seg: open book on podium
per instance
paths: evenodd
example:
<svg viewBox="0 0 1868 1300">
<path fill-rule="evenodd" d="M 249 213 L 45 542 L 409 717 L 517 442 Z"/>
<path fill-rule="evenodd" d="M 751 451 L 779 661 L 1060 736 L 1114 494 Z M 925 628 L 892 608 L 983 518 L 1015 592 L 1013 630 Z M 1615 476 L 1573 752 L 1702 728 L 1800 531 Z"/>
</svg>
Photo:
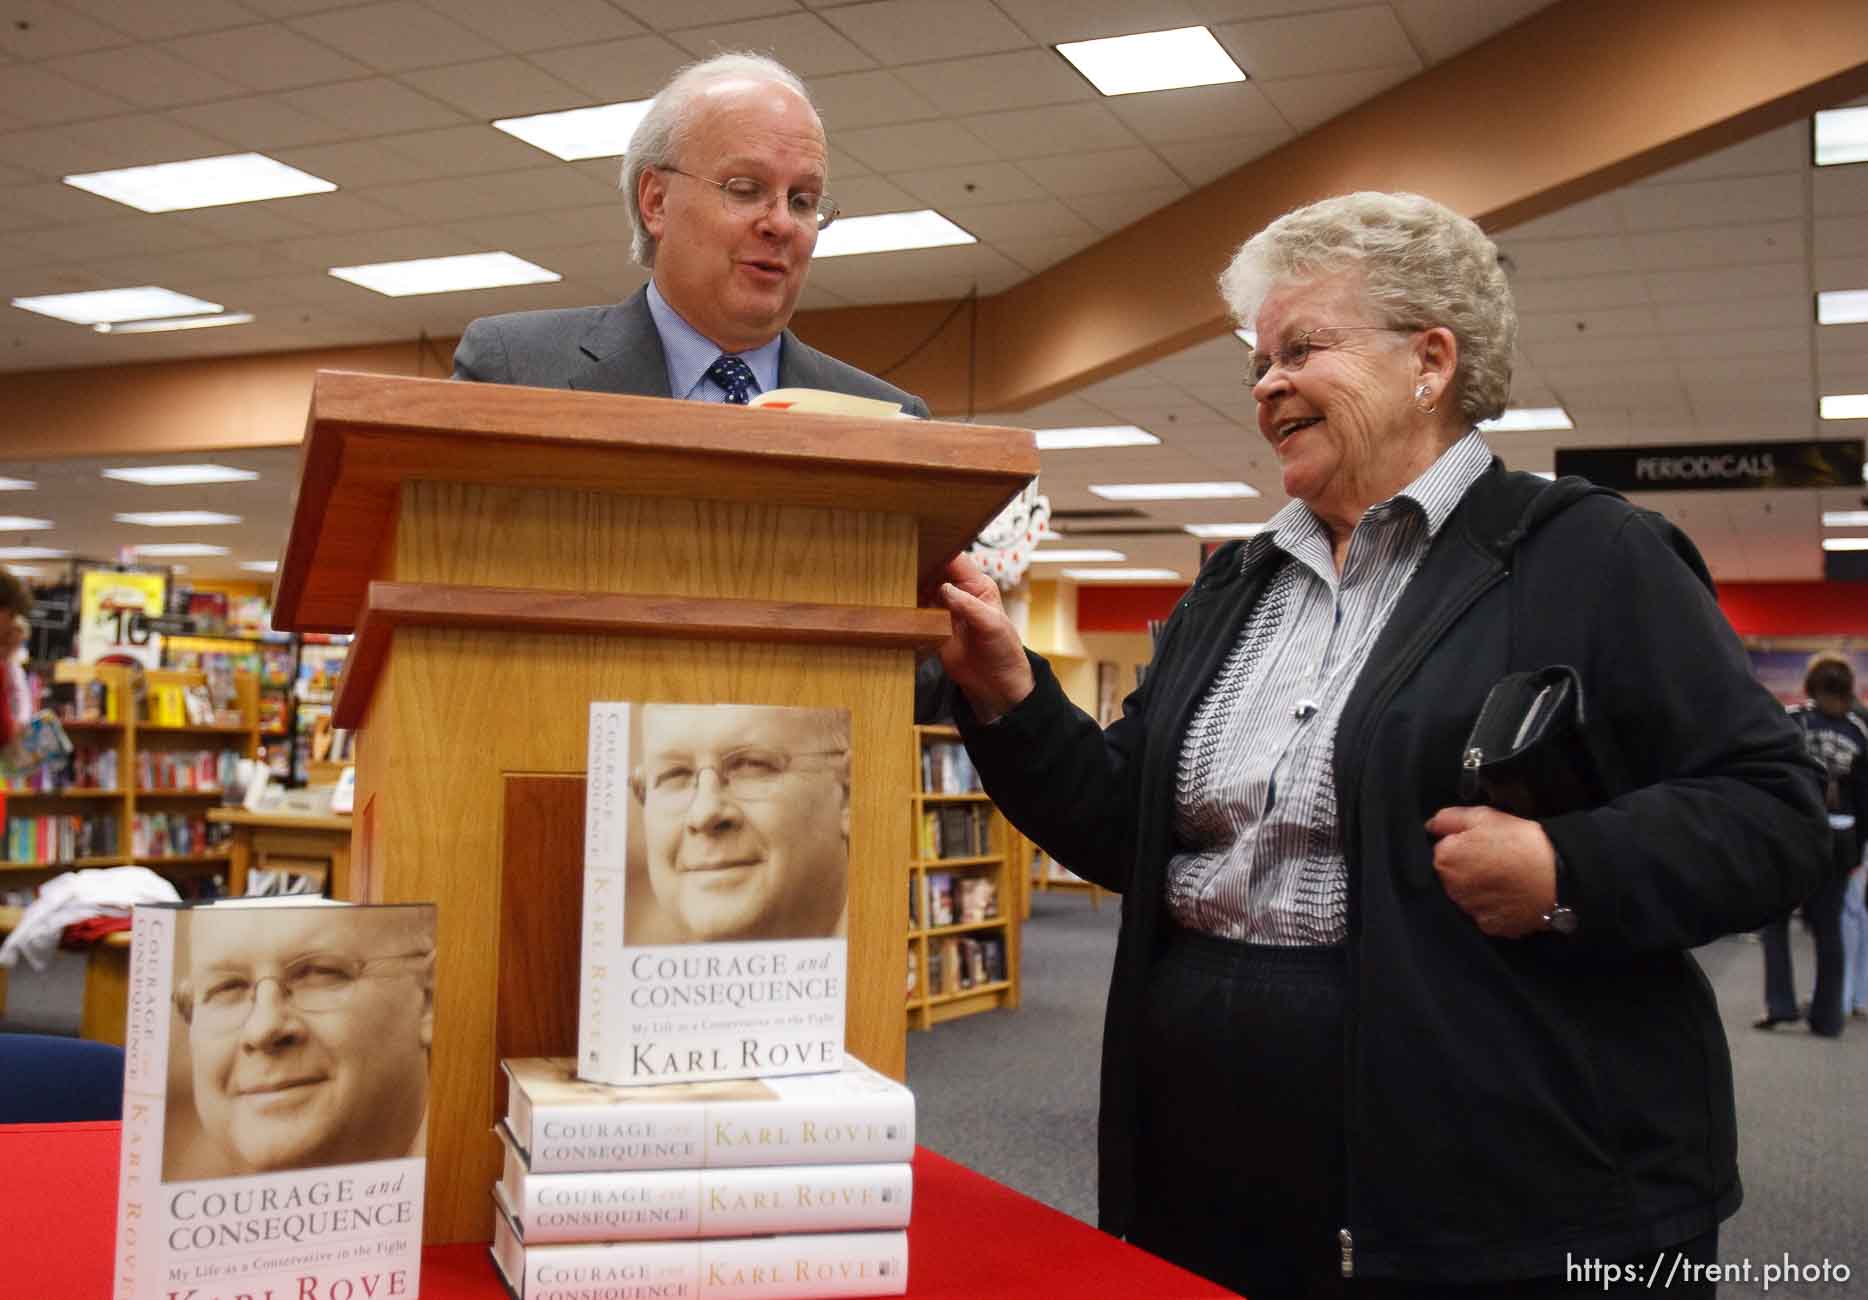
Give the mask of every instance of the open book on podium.
<svg viewBox="0 0 1868 1300">
<path fill-rule="evenodd" d="M 945 639 L 950 619 L 917 597 L 1039 469 L 1032 434 L 1022 429 L 754 408 L 321 371 L 314 381 L 295 512 L 274 590 L 279 630 L 355 633 L 333 704 L 334 725 L 358 730 L 351 891 L 361 901 L 438 900 L 441 920 L 425 1241 L 485 1241 L 491 1232 L 485 1190 L 500 1174 L 498 1060 L 575 1052 L 587 719 L 591 700 L 775 704 L 849 710 L 852 761 L 865 775 L 851 802 L 846 1049 L 896 1078 L 905 1068 L 905 1013 L 898 982 L 907 903 L 896 870 L 908 842 L 913 658 Z"/>
</svg>

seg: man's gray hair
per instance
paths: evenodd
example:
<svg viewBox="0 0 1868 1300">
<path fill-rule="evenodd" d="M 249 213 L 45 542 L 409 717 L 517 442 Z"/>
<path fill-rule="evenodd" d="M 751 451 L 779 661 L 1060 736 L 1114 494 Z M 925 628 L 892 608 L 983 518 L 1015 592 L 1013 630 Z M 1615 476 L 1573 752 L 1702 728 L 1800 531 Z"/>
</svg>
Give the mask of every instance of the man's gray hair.
<svg viewBox="0 0 1868 1300">
<path fill-rule="evenodd" d="M 1221 293 L 1238 323 L 1249 327 L 1261 303 L 1278 284 L 1360 270 L 1367 300 L 1382 323 L 1404 329 L 1449 328 L 1458 342 L 1458 363 L 1452 386 L 1462 415 L 1470 425 L 1502 413 L 1510 393 L 1517 324 L 1515 306 L 1495 245 L 1473 221 L 1430 199 L 1415 194 L 1362 191 L 1323 200 L 1289 212 L 1246 241 L 1219 279 Z"/>
<path fill-rule="evenodd" d="M 635 261 L 646 269 L 654 266 L 658 242 L 645 226 L 638 206 L 639 178 L 646 168 L 675 166 L 691 122 L 690 109 L 698 96 L 715 83 L 737 80 L 775 82 L 788 87 L 810 103 L 810 95 L 801 78 L 776 60 L 750 52 L 728 51 L 682 68 L 660 91 L 628 142 L 620 183 L 633 231 L 631 252 Z"/>
</svg>

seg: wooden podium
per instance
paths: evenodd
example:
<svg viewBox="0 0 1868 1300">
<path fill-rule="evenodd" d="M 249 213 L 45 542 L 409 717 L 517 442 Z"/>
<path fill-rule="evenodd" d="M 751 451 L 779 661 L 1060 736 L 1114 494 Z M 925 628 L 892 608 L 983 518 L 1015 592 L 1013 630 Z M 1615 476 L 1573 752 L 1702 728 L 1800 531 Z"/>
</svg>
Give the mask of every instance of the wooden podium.
<svg viewBox="0 0 1868 1300">
<path fill-rule="evenodd" d="M 281 630 L 355 633 L 333 706 L 336 726 L 359 729 L 350 898 L 440 904 L 425 1241 L 476 1241 L 490 1237 L 490 1187 L 499 1175 L 497 1061 L 501 1056 L 575 1053 L 583 776 L 588 703 L 597 699 L 764 703 L 849 709 L 853 760 L 847 1047 L 898 1079 L 905 1069 L 904 953 L 913 655 L 947 635 L 946 611 L 917 607 L 917 593 L 1039 469 L 1029 431 L 972 425 L 811 415 L 632 397 L 321 371 L 315 379 L 292 527 L 276 581 L 274 623 Z"/>
</svg>

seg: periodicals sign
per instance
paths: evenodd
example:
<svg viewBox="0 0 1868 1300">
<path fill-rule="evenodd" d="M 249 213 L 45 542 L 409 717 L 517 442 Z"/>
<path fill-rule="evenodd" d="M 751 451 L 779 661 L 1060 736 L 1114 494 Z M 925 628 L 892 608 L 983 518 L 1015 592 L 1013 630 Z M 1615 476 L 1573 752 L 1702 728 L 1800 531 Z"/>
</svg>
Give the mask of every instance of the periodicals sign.
<svg viewBox="0 0 1868 1300">
<path fill-rule="evenodd" d="M 1626 492 L 1787 489 L 1792 488 L 1858 488 L 1862 482 L 1863 442 L 1859 439 L 1831 439 L 1727 444 L 1692 444 L 1558 449 L 1555 456 L 1556 474 L 1581 476 L 1600 486 Z"/>
<path fill-rule="evenodd" d="M 284 899 L 138 907 L 133 912 L 115 1275 L 115 1300 L 229 1300 L 236 1296 L 417 1295 L 419 1288 L 429 1070 L 434 1006 L 435 911 L 432 905 L 361 906 Z"/>
<path fill-rule="evenodd" d="M 849 712 L 783 706 L 600 702 L 590 712 L 578 1070 L 586 1078 L 613 1084 L 646 1084 L 832 1071 L 843 1063 L 851 766 Z"/>
</svg>

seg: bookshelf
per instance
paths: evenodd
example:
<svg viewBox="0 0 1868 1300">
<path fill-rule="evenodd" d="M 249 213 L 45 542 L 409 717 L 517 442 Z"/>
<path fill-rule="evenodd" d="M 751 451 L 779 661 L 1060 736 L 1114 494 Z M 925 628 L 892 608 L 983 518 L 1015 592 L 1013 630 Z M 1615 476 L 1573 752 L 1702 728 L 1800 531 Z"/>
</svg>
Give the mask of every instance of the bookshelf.
<svg viewBox="0 0 1868 1300">
<path fill-rule="evenodd" d="M 948 725 L 914 727 L 916 788 L 912 797 L 906 997 L 909 1026 L 926 1030 L 940 1022 L 990 1010 L 1017 1007 L 1019 999 L 1019 923 L 1022 876 L 1018 865 L 1029 848 L 970 777 L 956 730 Z"/>
<path fill-rule="evenodd" d="M 73 783 L 44 789 L 5 788 L 6 834 L 0 845 L 0 892 L 28 889 L 66 870 L 137 863 L 174 877 L 186 897 L 192 877 L 227 873 L 231 859 L 225 842 L 210 840 L 205 813 L 222 802 L 228 765 L 221 756 L 254 757 L 259 748 L 258 678 L 249 672 L 234 673 L 234 717 L 213 723 L 154 722 L 138 716 L 128 667 L 60 662 L 53 684 L 73 688 L 80 716 L 62 719 L 74 747 Z M 206 685 L 203 672 L 184 670 L 145 670 L 144 709 L 166 691 Z"/>
</svg>

